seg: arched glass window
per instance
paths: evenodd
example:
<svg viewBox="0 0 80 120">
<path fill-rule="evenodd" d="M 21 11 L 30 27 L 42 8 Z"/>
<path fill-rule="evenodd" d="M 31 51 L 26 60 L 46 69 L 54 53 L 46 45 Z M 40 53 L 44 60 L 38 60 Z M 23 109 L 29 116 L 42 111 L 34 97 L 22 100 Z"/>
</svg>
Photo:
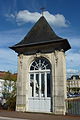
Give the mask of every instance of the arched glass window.
<svg viewBox="0 0 80 120">
<path fill-rule="evenodd" d="M 30 70 L 43 70 L 50 69 L 50 65 L 49 64 L 45 59 L 41 58 L 42 59 L 37 59 L 34 61 L 33 62 L 31 65 Z"/>
<path fill-rule="evenodd" d="M 32 62 L 32 63 L 30 67 L 30 86 L 31 90 L 30 88 L 31 92 L 31 97 L 50 97 L 51 95 L 50 84 L 51 82 L 50 80 L 51 76 L 50 78 L 51 74 L 50 76 L 51 71 L 50 73 L 51 69 L 50 71 L 50 65 L 48 61 L 49 60 L 47 60 L 43 58 L 38 58 L 36 59 Z"/>
</svg>

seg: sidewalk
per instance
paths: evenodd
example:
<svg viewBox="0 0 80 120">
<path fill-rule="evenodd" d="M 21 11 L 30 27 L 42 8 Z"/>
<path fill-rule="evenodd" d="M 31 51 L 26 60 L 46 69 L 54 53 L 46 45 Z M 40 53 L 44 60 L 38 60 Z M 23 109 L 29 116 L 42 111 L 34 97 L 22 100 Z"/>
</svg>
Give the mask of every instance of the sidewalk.
<svg viewBox="0 0 80 120">
<path fill-rule="evenodd" d="M 30 119 L 26 119 L 16 118 L 4 117 L 0 117 L 0 120 L 28 120 Z"/>
<path fill-rule="evenodd" d="M 15 118 L 19 118 L 33 120 L 80 120 L 80 117 L 78 116 L 64 116 L 58 115 L 46 114 L 32 113 L 27 113 L 19 112 L 15 112 L 11 111 L 13 112 L 9 111 L 6 111 L 0 110 L 0 117 L 8 117 L 12 118 L 10 117 Z"/>
</svg>

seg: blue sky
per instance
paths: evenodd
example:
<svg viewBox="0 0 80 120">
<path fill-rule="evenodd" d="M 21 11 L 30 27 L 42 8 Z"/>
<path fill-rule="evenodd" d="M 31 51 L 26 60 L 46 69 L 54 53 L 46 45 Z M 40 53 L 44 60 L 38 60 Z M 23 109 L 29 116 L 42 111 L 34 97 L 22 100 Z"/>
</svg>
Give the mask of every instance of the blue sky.
<svg viewBox="0 0 80 120">
<path fill-rule="evenodd" d="M 66 51 L 67 67 L 67 72 L 69 72 L 80 73 L 80 13 L 79 15 L 80 7 L 80 0 L 0 0 L 0 71 L 6 71 L 17 72 L 17 54 L 13 51 L 9 49 L 9 47 L 22 40 L 27 33 L 35 23 L 40 17 L 41 16 L 40 11 L 41 13 L 40 9 L 41 7 L 45 7 L 46 8 L 44 14 L 45 17 L 53 29 L 56 33 L 58 35 L 64 38 L 67 38 L 72 48 L 72 49 L 67 52 Z"/>
</svg>

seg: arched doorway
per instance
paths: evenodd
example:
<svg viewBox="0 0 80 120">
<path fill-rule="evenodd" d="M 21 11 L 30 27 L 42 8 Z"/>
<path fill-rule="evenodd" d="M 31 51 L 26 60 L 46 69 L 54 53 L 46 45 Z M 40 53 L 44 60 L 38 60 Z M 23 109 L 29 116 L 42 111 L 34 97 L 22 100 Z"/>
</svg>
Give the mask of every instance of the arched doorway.
<svg viewBox="0 0 80 120">
<path fill-rule="evenodd" d="M 32 111 L 50 112 L 51 110 L 51 67 L 49 61 L 47 59 L 40 57 L 41 58 L 37 58 L 31 63 L 30 68 L 29 76 L 30 86 L 29 84 L 30 88 L 30 92 L 29 103 L 29 110 Z"/>
</svg>

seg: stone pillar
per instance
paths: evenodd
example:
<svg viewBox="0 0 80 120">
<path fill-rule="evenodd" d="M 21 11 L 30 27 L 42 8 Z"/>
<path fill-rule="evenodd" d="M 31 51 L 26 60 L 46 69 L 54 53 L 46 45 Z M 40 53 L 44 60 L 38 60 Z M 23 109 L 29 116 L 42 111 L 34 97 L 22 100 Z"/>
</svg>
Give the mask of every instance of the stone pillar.
<svg viewBox="0 0 80 120">
<path fill-rule="evenodd" d="M 27 74 L 27 72 L 26 58 L 27 57 L 22 54 L 18 56 L 18 70 L 17 83 L 17 92 L 16 105 L 16 111 L 26 111 L 26 93 L 27 95 L 26 89 L 27 81 L 26 83 L 27 76 L 26 72 Z"/>
<path fill-rule="evenodd" d="M 65 59 L 65 55 L 63 51 L 55 51 L 53 55 L 51 56 L 53 56 L 52 59 L 53 63 L 52 64 L 52 110 L 54 114 L 65 114 L 66 110 L 65 102 L 66 96 L 66 68 Z"/>
</svg>

